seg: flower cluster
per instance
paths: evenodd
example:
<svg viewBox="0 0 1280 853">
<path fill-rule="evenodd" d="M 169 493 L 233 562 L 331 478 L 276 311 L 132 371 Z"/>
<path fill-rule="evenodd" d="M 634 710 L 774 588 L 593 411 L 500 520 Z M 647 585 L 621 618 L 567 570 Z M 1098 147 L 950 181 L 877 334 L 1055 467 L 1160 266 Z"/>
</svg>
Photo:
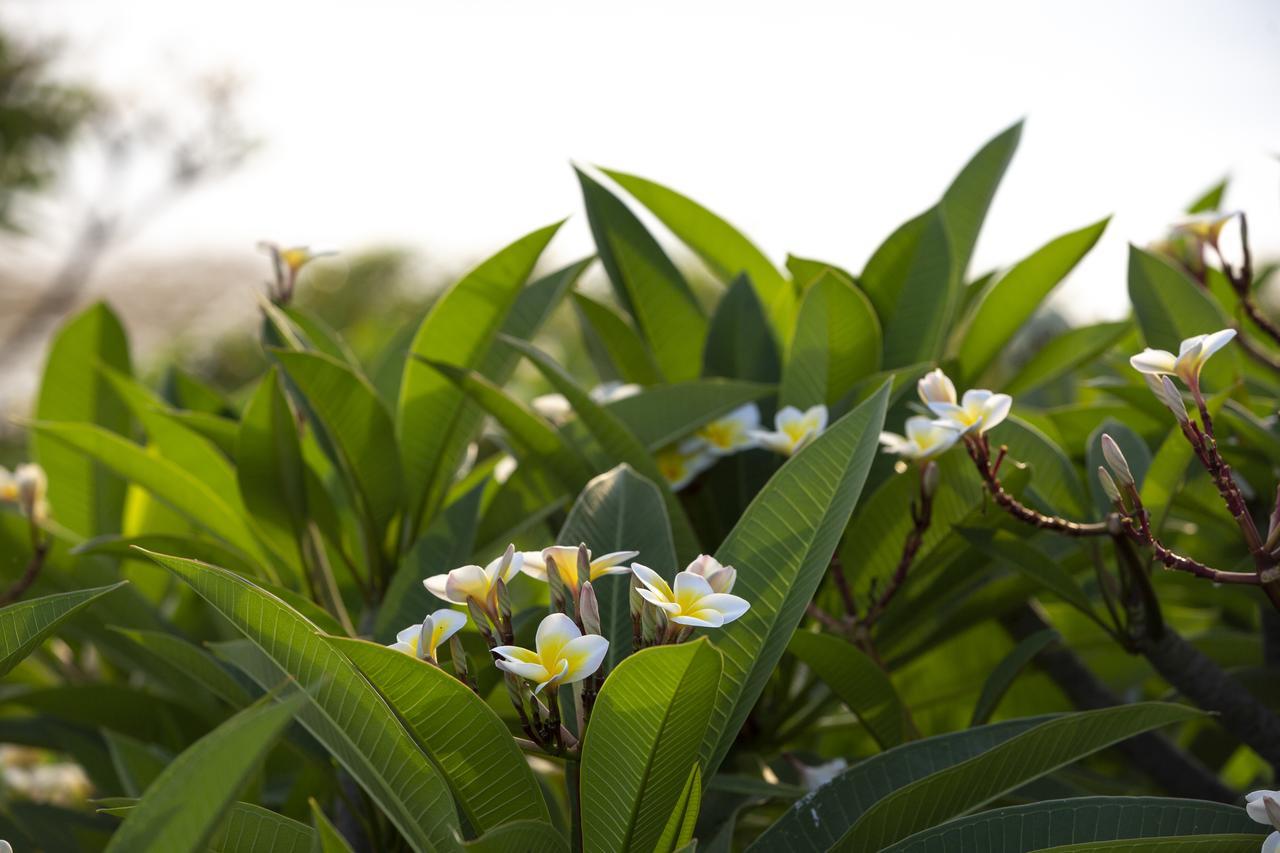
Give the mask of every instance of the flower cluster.
<svg viewBox="0 0 1280 853">
<path fill-rule="evenodd" d="M 964 436 L 972 434 L 982 435 L 1006 419 L 1011 409 L 1012 397 L 983 389 L 970 389 L 958 398 L 954 382 L 939 369 L 935 369 L 920 379 L 917 385 L 919 397 L 931 416 L 913 416 L 906 421 L 905 436 L 889 432 L 882 432 L 879 439 L 886 452 L 908 459 L 923 461 L 935 458 L 949 449 Z"/>
<path fill-rule="evenodd" d="M 46 473 L 40 465 L 33 463 L 28 463 L 17 466 L 12 473 L 0 466 L 0 502 L 15 504 L 21 513 L 27 517 L 34 525 L 40 525 L 49 519 L 50 512 L 47 496 L 48 483 Z"/>
<path fill-rule="evenodd" d="M 760 409 L 756 404 L 750 403 L 700 427 L 693 435 L 658 452 L 656 460 L 662 475 L 672 489 L 680 490 L 721 458 L 750 449 L 761 448 L 786 456 L 793 455 L 826 430 L 829 416 L 827 406 L 820 404 L 803 411 L 793 406 L 785 406 L 776 413 L 773 430 L 762 429 Z"/>
</svg>

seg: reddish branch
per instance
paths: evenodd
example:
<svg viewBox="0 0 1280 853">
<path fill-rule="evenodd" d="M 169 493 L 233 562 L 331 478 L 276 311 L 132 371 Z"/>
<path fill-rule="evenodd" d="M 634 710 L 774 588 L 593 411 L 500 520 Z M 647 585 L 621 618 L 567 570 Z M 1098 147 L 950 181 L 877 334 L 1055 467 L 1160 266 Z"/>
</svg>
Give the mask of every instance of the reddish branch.
<svg viewBox="0 0 1280 853">
<path fill-rule="evenodd" d="M 985 487 L 995 503 L 1016 519 L 1031 526 L 1056 532 L 1064 535 L 1079 537 L 1110 535 L 1106 522 L 1087 523 L 1077 522 L 1061 517 L 1047 515 L 1027 506 L 1006 491 L 999 479 L 998 470 L 1008 448 L 1002 447 L 994 463 L 991 459 L 989 440 L 985 435 L 968 435 L 964 440 L 966 448 L 976 465 Z"/>
</svg>

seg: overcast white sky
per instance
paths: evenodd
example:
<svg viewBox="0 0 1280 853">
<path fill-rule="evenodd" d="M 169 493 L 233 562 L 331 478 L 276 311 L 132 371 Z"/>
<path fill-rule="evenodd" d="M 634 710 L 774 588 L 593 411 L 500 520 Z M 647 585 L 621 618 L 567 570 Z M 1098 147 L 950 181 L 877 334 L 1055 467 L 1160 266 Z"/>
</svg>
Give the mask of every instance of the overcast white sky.
<svg viewBox="0 0 1280 853">
<path fill-rule="evenodd" d="M 1280 251 L 1280 2 L 1266 0 L 1032 3 L 651 2 L 623 8 L 600 2 L 323 3 L 10 0 L 3 15 L 31 32 L 66 38 L 68 67 L 110 90 L 160 104 L 202 73 L 231 70 L 245 80 L 244 113 L 265 147 L 237 176 L 188 199 L 129 248 L 130 256 L 171 255 L 192 247 L 251 256 L 260 237 L 346 248 L 396 241 L 445 257 L 478 257 L 529 230 L 570 213 L 575 218 L 553 247 L 562 260 L 591 250 L 569 161 L 607 165 L 654 178 L 698 199 L 742 228 L 779 262 L 789 250 L 859 268 L 870 252 L 898 223 L 932 203 L 955 171 L 983 141 L 1022 116 L 1028 118 L 1022 142 L 979 244 L 974 269 L 1013 262 L 1053 236 L 1115 213 L 1105 240 L 1066 286 L 1072 309 L 1088 317 L 1123 313 L 1125 243 L 1150 241 L 1189 199 L 1225 173 L 1236 179 L 1227 202 L 1250 211 L 1256 243 Z"/>
</svg>

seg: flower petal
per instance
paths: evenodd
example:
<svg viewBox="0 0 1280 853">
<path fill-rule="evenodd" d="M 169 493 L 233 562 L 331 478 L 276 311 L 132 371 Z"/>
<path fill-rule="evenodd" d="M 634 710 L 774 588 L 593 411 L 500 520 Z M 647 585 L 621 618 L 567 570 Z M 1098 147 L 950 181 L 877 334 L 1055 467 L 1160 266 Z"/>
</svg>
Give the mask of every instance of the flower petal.
<svg viewBox="0 0 1280 853">
<path fill-rule="evenodd" d="M 553 672 L 549 670 L 544 670 L 548 677 L 540 682 L 534 691 L 535 695 L 540 693 L 542 689 L 551 685 L 559 685 L 564 675 L 568 668 L 568 662 L 562 659 L 558 663 L 558 668 Z"/>
<path fill-rule="evenodd" d="M 543 619 L 538 628 L 536 636 L 537 653 L 544 663 L 548 663 L 557 659 L 560 655 L 561 649 L 570 641 L 582 636 L 580 629 L 568 616 L 562 613 L 552 613 Z"/>
<path fill-rule="evenodd" d="M 441 609 L 431 613 L 432 627 L 430 649 L 432 653 L 464 627 L 467 621 L 467 616 L 459 611 L 448 609 Z"/>
<path fill-rule="evenodd" d="M 420 634 L 421 628 L 420 623 L 408 627 L 397 632 L 396 637 L 397 643 L 409 643 Z"/>
<path fill-rule="evenodd" d="M 602 662 L 609 647 L 608 640 L 597 634 L 587 634 L 570 641 L 561 650 L 561 658 L 568 664 L 560 683 L 567 684 L 582 680 L 596 671 Z"/>
<path fill-rule="evenodd" d="M 1006 419 L 1011 411 L 1012 399 L 1010 395 L 1001 393 L 991 395 L 984 404 L 980 429 L 983 433 L 993 428 Z"/>
<path fill-rule="evenodd" d="M 468 565 L 450 571 L 447 577 L 445 598 L 451 602 L 465 604 L 470 597 L 480 602 L 486 601 L 491 586 L 490 578 L 485 569 L 477 565 Z"/>
<path fill-rule="evenodd" d="M 672 622 L 679 624 L 696 627 L 721 627 L 724 622 L 722 615 L 714 610 L 707 609 L 670 617 Z"/>
<path fill-rule="evenodd" d="M 443 600 L 448 601 L 452 601 L 447 590 L 449 575 L 445 574 L 441 574 L 427 578 L 423 581 L 424 586 L 430 593 Z M 465 603 L 465 599 L 462 601 L 456 603 Z"/>
<path fill-rule="evenodd" d="M 1177 357 L 1167 351 L 1148 348 L 1142 352 L 1131 357 L 1130 362 L 1132 367 L 1142 373 L 1161 374 L 1171 374 L 1176 372 L 1177 362 Z"/>
<path fill-rule="evenodd" d="M 632 571 L 642 584 L 655 594 L 659 598 L 666 601 L 673 601 L 675 596 L 671 588 L 667 583 L 657 572 L 642 564 L 633 563 L 631 567 Z"/>
<path fill-rule="evenodd" d="M 519 661 L 503 660 L 496 660 L 495 665 L 500 669 L 531 681 L 542 683 L 548 680 L 550 675 L 541 663 L 531 663 Z"/>
<path fill-rule="evenodd" d="M 733 621 L 745 614 L 750 608 L 749 602 L 742 598 L 734 595 L 723 593 L 716 593 L 699 600 L 699 608 L 713 610 L 722 615 L 725 623 Z"/>
<path fill-rule="evenodd" d="M 1204 361 L 1228 344 L 1237 334 L 1236 330 L 1230 328 L 1206 335 L 1203 340 L 1200 358 Z"/>
<path fill-rule="evenodd" d="M 1270 833 L 1264 841 L 1261 849 L 1261 853 L 1280 853 L 1280 831 Z"/>
</svg>

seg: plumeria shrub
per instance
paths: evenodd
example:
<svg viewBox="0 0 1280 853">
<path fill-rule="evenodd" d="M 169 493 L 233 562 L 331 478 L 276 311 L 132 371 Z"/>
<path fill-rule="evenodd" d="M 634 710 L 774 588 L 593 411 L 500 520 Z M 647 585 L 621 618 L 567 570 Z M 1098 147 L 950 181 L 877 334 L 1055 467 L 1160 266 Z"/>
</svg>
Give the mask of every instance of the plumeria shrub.
<svg viewBox="0 0 1280 853">
<path fill-rule="evenodd" d="M 506 246 L 441 294 L 428 311 L 354 343 L 303 306 L 313 252 L 266 244 L 272 278 L 254 334 L 265 368 L 243 387 L 223 387 L 175 367 L 139 374 L 119 318 L 104 304 L 75 315 L 52 339 L 21 465 L 0 475 L 1 834 L 16 850 L 217 851 L 895 851 L 1274 850 L 1280 843 L 1280 684 L 1279 330 L 1265 299 L 1270 269 L 1252 261 L 1244 213 L 1220 213 L 1223 186 L 1199 199 L 1166 237 L 1105 274 L 1128 284 L 1133 310 L 1127 319 L 1067 328 L 1043 303 L 1103 235 L 1107 219 L 1064 233 L 1000 270 L 971 270 L 974 246 L 1021 131 L 1014 126 L 984 146 L 931 207 L 890 233 L 859 273 L 792 255 L 780 267 L 719 216 L 663 185 L 618 171 L 579 173 L 586 222 L 542 227 Z M 559 230 L 589 227 L 597 254 L 556 269 L 541 260 Z M 701 266 L 686 272 L 667 252 L 680 242 Z"/>
</svg>

